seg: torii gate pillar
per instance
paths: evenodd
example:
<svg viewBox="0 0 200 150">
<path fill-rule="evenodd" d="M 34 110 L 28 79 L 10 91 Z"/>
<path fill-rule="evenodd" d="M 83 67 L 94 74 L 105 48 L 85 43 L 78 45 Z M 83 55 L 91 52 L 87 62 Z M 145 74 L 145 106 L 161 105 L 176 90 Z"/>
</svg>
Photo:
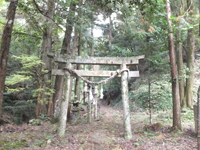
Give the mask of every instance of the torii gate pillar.
<svg viewBox="0 0 200 150">
<path fill-rule="evenodd" d="M 121 86 L 122 90 L 121 91 L 122 95 L 123 107 L 123 115 L 124 123 L 123 121 L 124 125 L 124 135 L 125 139 L 130 139 L 132 138 L 131 123 L 130 113 L 129 104 L 128 86 L 128 79 L 127 72 L 123 72 L 121 76 Z M 126 65 L 124 62 L 121 66 L 121 70 L 127 69 Z"/>
<path fill-rule="evenodd" d="M 71 75 L 69 74 L 65 74 L 64 77 L 64 82 L 63 80 L 64 84 L 62 97 L 61 104 L 62 102 L 61 106 L 61 110 L 60 114 L 59 121 L 58 136 L 60 137 L 64 136 L 65 131 L 66 129 L 67 113 L 68 109 L 69 97 L 70 93 L 69 95 L 70 89 L 69 91 L 70 87 L 70 81 Z M 69 68 L 71 68 L 71 63 L 67 63 L 66 67 Z"/>
</svg>

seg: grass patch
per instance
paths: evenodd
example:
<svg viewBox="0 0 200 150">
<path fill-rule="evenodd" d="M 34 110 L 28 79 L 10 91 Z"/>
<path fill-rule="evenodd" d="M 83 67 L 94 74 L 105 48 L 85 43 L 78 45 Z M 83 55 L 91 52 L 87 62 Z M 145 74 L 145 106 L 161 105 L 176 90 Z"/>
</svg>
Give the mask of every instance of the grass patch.
<svg viewBox="0 0 200 150">
<path fill-rule="evenodd" d="M 17 149 L 23 148 L 25 144 L 26 146 L 27 143 L 26 142 L 17 140 L 2 140 L 4 141 L 0 141 L 0 149 L 2 150 Z"/>
</svg>

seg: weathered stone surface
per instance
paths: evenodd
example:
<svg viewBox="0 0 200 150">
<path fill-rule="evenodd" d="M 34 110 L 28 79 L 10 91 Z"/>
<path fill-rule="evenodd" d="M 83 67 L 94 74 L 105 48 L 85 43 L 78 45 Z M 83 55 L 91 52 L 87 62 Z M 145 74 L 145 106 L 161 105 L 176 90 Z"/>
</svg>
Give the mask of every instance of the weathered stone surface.
<svg viewBox="0 0 200 150">
<path fill-rule="evenodd" d="M 97 71 L 81 70 L 73 70 L 79 75 L 85 77 L 109 77 L 116 73 L 116 71 Z M 69 74 L 68 71 L 66 71 L 59 69 L 52 69 L 52 75 L 62 75 Z M 139 77 L 139 71 L 129 71 L 129 77 Z M 121 77 L 121 75 L 116 76 L 119 77 Z"/>
<path fill-rule="evenodd" d="M 80 64 L 86 64 L 101 65 L 105 64 L 110 65 L 119 65 L 123 63 L 125 63 L 127 65 L 132 65 L 137 64 L 139 63 L 139 59 L 143 59 L 144 57 L 144 55 L 129 57 L 91 57 L 75 56 L 70 56 L 60 55 L 56 55 L 52 53 L 48 53 L 48 56 L 52 58 L 54 58 L 55 62 L 61 63 L 65 63 Z"/>
</svg>

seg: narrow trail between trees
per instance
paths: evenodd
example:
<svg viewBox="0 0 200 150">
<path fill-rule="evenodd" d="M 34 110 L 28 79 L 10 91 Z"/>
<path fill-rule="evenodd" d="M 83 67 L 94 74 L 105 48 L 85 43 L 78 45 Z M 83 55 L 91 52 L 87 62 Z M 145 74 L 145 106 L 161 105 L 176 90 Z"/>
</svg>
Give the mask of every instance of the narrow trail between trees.
<svg viewBox="0 0 200 150">
<path fill-rule="evenodd" d="M 8 124 L 0 127 L 0 149 L 17 149 L 28 150 L 32 149 L 37 150 L 57 150 L 55 149 L 64 150 L 176 150 L 190 150 L 197 149 L 196 140 L 193 128 L 189 126 L 185 127 L 183 132 L 180 131 L 176 132 L 170 132 L 170 125 L 164 125 L 156 124 L 150 125 L 148 123 L 148 115 L 144 112 L 139 111 L 131 113 L 133 139 L 129 140 L 125 140 L 123 134 L 123 110 L 118 108 L 106 105 L 106 101 L 103 100 L 99 101 L 100 106 L 99 118 L 95 120 L 92 116 L 92 123 L 87 125 L 87 116 L 86 112 L 81 112 L 81 120 L 78 125 L 72 125 L 67 122 L 67 127 L 65 136 L 61 138 L 57 138 L 57 128 L 58 124 L 51 124 L 49 120 L 45 122 L 40 126 L 32 126 L 25 124 L 18 126 L 12 124 Z M 159 119 L 166 119 L 165 115 L 170 113 L 166 112 L 162 114 L 155 113 L 154 117 L 155 116 L 160 117 Z"/>
</svg>

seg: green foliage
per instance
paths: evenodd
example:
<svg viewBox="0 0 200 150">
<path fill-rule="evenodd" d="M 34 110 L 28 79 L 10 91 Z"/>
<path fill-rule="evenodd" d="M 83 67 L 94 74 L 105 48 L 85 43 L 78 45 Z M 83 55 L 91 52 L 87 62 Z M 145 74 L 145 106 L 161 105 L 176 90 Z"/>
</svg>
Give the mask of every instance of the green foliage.
<svg viewBox="0 0 200 150">
<path fill-rule="evenodd" d="M 16 71 L 15 74 L 12 74 L 6 78 L 6 82 L 5 83 L 7 92 L 11 92 L 15 95 L 20 94 L 18 93 L 23 92 L 23 98 L 27 100 L 22 100 L 19 98 L 20 100 L 16 101 L 12 101 L 4 104 L 4 109 L 12 114 L 14 118 L 12 119 L 18 124 L 20 124 L 22 120 L 22 115 L 24 119 L 25 118 L 29 119 L 34 116 L 35 104 L 35 99 L 39 100 L 38 101 L 38 102 L 47 104 L 48 103 L 46 98 L 42 99 L 38 98 L 39 97 L 39 93 L 43 92 L 47 95 L 51 95 L 54 91 L 54 90 L 50 88 L 52 86 L 47 86 L 43 88 L 37 88 L 39 87 L 43 84 L 44 84 L 43 80 L 44 76 L 48 71 L 49 70 L 43 70 L 42 68 L 43 62 L 36 56 L 31 56 L 25 55 L 17 56 L 13 55 L 12 58 L 16 62 L 21 66 L 21 69 Z M 46 85 L 50 85 L 50 81 L 47 81 Z"/>
<path fill-rule="evenodd" d="M 28 144 L 23 141 L 19 140 L 11 140 L 7 139 L 9 140 L 4 140 L 0 141 L 0 146 L 1 150 L 17 149 L 20 149 L 24 147 L 24 145 Z"/>
<path fill-rule="evenodd" d="M 144 135 L 147 136 L 156 136 L 154 134 L 149 131 L 148 132 L 144 131 Z"/>
<path fill-rule="evenodd" d="M 22 90 L 24 90 L 24 88 L 9 88 L 14 86 L 13 85 L 19 84 L 24 84 L 25 82 L 30 84 L 32 82 L 33 84 L 34 80 L 37 80 L 35 75 L 36 75 L 39 70 L 39 66 L 43 63 L 35 56 L 28 56 L 24 55 L 20 56 L 14 56 L 14 54 L 12 58 L 18 61 L 22 65 L 21 70 L 18 70 L 15 74 L 8 76 L 7 76 L 5 84 L 7 88 L 6 88 L 8 92 L 16 92 Z"/>
<path fill-rule="evenodd" d="M 44 120 L 48 118 L 49 117 L 45 114 L 40 113 L 40 114 L 39 118 L 43 120 Z"/>
<path fill-rule="evenodd" d="M 13 121 L 17 124 L 21 124 L 22 122 L 20 121 L 27 121 L 31 118 L 34 117 L 35 113 L 34 112 L 36 106 L 35 104 L 25 100 L 16 100 L 12 101 L 8 99 L 9 100 L 4 100 L 3 107 L 3 111 L 10 112 L 13 117 Z"/>
<path fill-rule="evenodd" d="M 182 111 L 181 116 L 181 120 L 185 122 L 192 121 L 194 120 L 194 110 L 188 109 L 189 108 L 185 108 L 180 111 Z"/>
<path fill-rule="evenodd" d="M 151 84 L 151 96 L 150 94 L 151 102 L 151 107 L 156 110 L 167 110 L 172 108 L 172 96 L 171 92 L 170 83 L 169 83 L 165 81 L 158 81 Z M 147 109 L 149 108 L 148 86 L 144 84 L 145 85 L 140 84 L 139 87 L 136 88 L 136 90 L 131 91 L 129 94 L 130 99 L 135 102 L 138 106 L 142 108 Z"/>
<path fill-rule="evenodd" d="M 25 90 L 25 88 L 30 88 L 30 86 L 33 86 L 32 92 L 33 97 L 37 97 L 39 92 L 44 92 L 45 94 L 50 96 L 54 91 L 54 90 L 48 87 L 48 86 L 44 88 L 37 88 L 39 85 L 44 84 L 43 81 L 44 76 L 47 72 L 48 74 L 48 70 L 43 70 L 42 68 L 43 62 L 36 56 L 30 56 L 26 55 L 18 56 L 13 55 L 12 58 L 20 62 L 21 66 L 22 64 L 21 70 L 18 70 L 16 74 L 10 75 L 10 76 L 6 78 L 6 84 L 5 84 L 7 88 L 6 88 L 8 92 L 17 92 L 21 90 Z M 16 86 L 13 87 L 15 88 L 12 88 L 12 86 L 18 84 L 23 84 L 27 85 L 23 88 L 20 88 Z M 51 81 L 47 81 L 48 83 L 46 84 L 50 84 Z M 45 102 L 45 99 L 44 100 Z"/>
<path fill-rule="evenodd" d="M 117 45 L 113 45 L 112 47 L 113 51 L 114 52 L 118 55 L 116 56 L 125 57 L 133 56 L 133 52 L 131 51 L 127 48 L 126 49 L 124 48 L 118 47 Z"/>
</svg>

